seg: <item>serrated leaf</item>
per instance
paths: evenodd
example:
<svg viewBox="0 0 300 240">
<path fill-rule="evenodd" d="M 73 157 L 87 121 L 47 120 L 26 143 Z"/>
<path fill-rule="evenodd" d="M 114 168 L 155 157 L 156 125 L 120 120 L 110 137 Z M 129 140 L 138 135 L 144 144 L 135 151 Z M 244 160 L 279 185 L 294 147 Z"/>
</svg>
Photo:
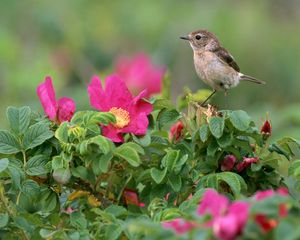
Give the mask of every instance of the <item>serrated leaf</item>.
<svg viewBox="0 0 300 240">
<path fill-rule="evenodd" d="M 0 131 L 0 153 L 5 154 L 12 154 L 20 152 L 21 148 L 20 144 L 15 136 L 8 131 Z"/>
<path fill-rule="evenodd" d="M 139 156 L 136 150 L 130 146 L 125 143 L 117 148 L 116 149 L 114 153 L 114 155 L 125 160 L 131 165 L 134 167 L 138 167 L 141 163 L 140 157 Z"/>
<path fill-rule="evenodd" d="M 5 214 L 0 214 L 0 229 L 5 227 L 8 223 L 9 219 L 9 217 L 7 213 L 3 213 Z"/>
<path fill-rule="evenodd" d="M 50 130 L 48 125 L 41 123 L 37 123 L 33 125 L 25 132 L 23 142 L 23 146 L 25 150 L 27 150 L 35 147 L 40 145 L 53 136 L 53 132 L 51 131 Z"/>
<path fill-rule="evenodd" d="M 170 110 L 166 109 L 162 109 L 164 110 L 160 111 L 157 117 L 157 121 L 159 129 L 162 129 L 165 125 L 169 125 L 180 119 L 181 116 L 177 110 L 173 109 Z"/>
<path fill-rule="evenodd" d="M 110 240 L 114 240 L 118 239 L 121 234 L 123 230 L 122 226 L 118 224 L 111 224 L 107 225 L 107 226 L 105 230 L 105 239 Z"/>
<path fill-rule="evenodd" d="M 214 137 L 219 138 L 222 136 L 225 124 L 224 118 L 222 117 L 211 117 L 209 120 L 209 127 L 210 131 Z"/>
<path fill-rule="evenodd" d="M 295 175 L 296 172 L 299 168 L 300 170 L 300 160 L 296 160 L 294 161 L 293 161 L 289 167 L 288 172 L 289 176 L 294 175 Z"/>
<path fill-rule="evenodd" d="M 71 176 L 71 172 L 70 172 L 69 168 L 60 168 L 55 170 L 54 169 L 53 176 L 53 177 L 58 183 L 65 184 L 70 180 Z"/>
<path fill-rule="evenodd" d="M 63 122 L 55 132 L 55 136 L 60 142 L 64 142 L 67 143 L 68 141 L 68 124 L 70 123 L 66 122 Z"/>
<path fill-rule="evenodd" d="M 25 107 L 18 108 L 14 107 L 8 107 L 7 110 L 7 117 L 10 123 L 11 129 L 17 134 L 22 134 L 26 131 L 29 126 L 30 122 L 31 111 L 29 107 L 25 106 Z"/>
<path fill-rule="evenodd" d="M 241 131 L 243 131 L 247 130 L 251 122 L 251 118 L 249 116 L 246 112 L 241 110 L 236 110 L 238 111 L 233 111 L 229 114 L 231 123 L 232 123 L 235 128 Z"/>
<path fill-rule="evenodd" d="M 242 189 L 244 189 L 246 185 L 246 184 L 242 177 L 241 178 L 238 174 L 231 172 L 221 172 L 223 173 L 218 173 L 217 176 L 219 180 L 219 181 L 223 181 L 227 183 L 231 189 L 235 196 L 237 196 L 241 194 Z"/>
<path fill-rule="evenodd" d="M 92 164 L 94 173 L 97 175 L 101 173 L 106 173 L 108 170 L 110 162 L 113 157 L 113 155 L 110 151 L 108 154 L 104 155 L 103 155 L 99 158 L 94 158 Z"/>
<path fill-rule="evenodd" d="M 2 159 L 0 159 L 0 173 L 5 170 L 8 166 L 9 164 L 9 160 L 6 158 Z"/>
<path fill-rule="evenodd" d="M 114 144 L 107 138 L 103 136 L 99 135 L 99 136 L 94 137 L 88 140 L 88 144 L 93 144 L 91 143 L 98 145 L 101 151 L 105 154 L 107 154 L 114 149 Z"/>
<path fill-rule="evenodd" d="M 129 143 L 125 143 L 125 145 L 131 147 L 136 150 L 139 154 L 144 155 L 145 155 L 145 152 L 143 148 L 139 145 L 133 142 L 127 142 Z"/>
<path fill-rule="evenodd" d="M 233 142 L 233 137 L 232 133 L 225 133 L 227 134 L 223 134 L 222 137 L 221 136 L 218 140 L 217 138 L 217 143 L 218 143 L 220 147 L 225 148 L 231 146 Z"/>
<path fill-rule="evenodd" d="M 26 174 L 30 175 L 31 176 L 35 176 L 47 174 L 49 171 L 46 167 L 46 165 L 48 161 L 47 157 L 43 155 L 37 155 L 29 159 L 26 165 Z"/>
<path fill-rule="evenodd" d="M 182 181 L 180 176 L 178 175 L 173 174 L 169 176 L 168 177 L 168 181 L 170 185 L 175 192 L 179 192 L 181 189 L 182 185 Z"/>
<path fill-rule="evenodd" d="M 206 142 L 208 138 L 209 134 L 209 129 L 207 124 L 203 124 L 200 128 L 199 131 L 199 135 L 202 142 Z"/>
<path fill-rule="evenodd" d="M 36 182 L 32 180 L 28 179 L 26 180 L 22 183 L 22 193 L 30 197 L 30 198 L 39 196 L 40 188 L 37 182 Z"/>
<path fill-rule="evenodd" d="M 161 183 L 166 175 L 167 171 L 167 168 L 166 168 L 162 170 L 156 169 L 157 168 L 153 168 L 150 170 L 150 174 L 152 178 L 157 184 Z"/>
<path fill-rule="evenodd" d="M 212 139 L 212 142 L 211 140 L 207 148 L 207 155 L 210 156 L 214 156 L 218 149 L 219 149 L 219 145 L 217 143 L 215 139 Z"/>
<path fill-rule="evenodd" d="M 172 171 L 174 168 L 178 160 L 179 156 L 179 150 L 168 149 L 167 152 L 167 154 L 163 157 L 162 161 L 162 165 L 168 169 L 168 171 Z"/>
<path fill-rule="evenodd" d="M 107 125 L 111 123 L 115 123 L 116 122 L 116 118 L 115 117 L 112 113 L 106 112 L 98 112 L 94 115 L 93 120 L 95 120 L 95 123 L 105 125 Z"/>
</svg>

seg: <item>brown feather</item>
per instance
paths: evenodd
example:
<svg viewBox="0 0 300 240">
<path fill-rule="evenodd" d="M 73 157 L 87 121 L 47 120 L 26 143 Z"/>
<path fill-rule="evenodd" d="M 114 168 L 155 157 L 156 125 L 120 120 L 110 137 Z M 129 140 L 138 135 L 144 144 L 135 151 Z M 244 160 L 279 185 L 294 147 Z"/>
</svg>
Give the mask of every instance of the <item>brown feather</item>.
<svg viewBox="0 0 300 240">
<path fill-rule="evenodd" d="M 219 48 L 214 51 L 214 52 L 220 59 L 226 63 L 231 67 L 237 71 L 240 72 L 240 69 L 238 65 L 235 61 L 231 54 L 224 48 L 223 47 L 219 47 Z"/>
</svg>

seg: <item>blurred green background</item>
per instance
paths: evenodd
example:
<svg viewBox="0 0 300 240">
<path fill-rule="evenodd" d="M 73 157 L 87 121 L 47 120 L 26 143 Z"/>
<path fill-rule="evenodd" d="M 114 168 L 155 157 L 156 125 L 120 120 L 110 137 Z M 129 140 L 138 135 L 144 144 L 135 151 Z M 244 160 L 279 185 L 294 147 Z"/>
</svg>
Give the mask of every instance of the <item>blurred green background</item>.
<svg viewBox="0 0 300 240">
<path fill-rule="evenodd" d="M 222 92 L 212 101 L 222 108 L 247 110 L 260 126 L 268 110 L 274 129 L 274 138 L 288 134 L 300 138 L 300 43 L 300 0 L 253 0 L 249 1 L 231 0 L 190 1 L 170 0 L 153 0 L 149 1 L 135 0 L 66 0 L 62 1 L 34 0 L 0 0 L 0 128 L 6 127 L 5 110 L 8 105 L 29 105 L 35 109 L 42 111 L 35 92 L 36 85 L 44 80 L 45 75 L 52 75 L 58 96 L 64 95 L 75 98 L 79 110 L 89 106 L 86 88 L 87 83 L 93 74 L 109 73 L 117 56 L 121 54 L 131 55 L 137 52 L 147 52 L 157 65 L 164 65 L 169 69 L 172 80 L 172 95 L 174 100 L 182 91 L 183 86 L 188 86 L 194 91 L 200 88 L 207 88 L 198 78 L 194 70 L 191 48 L 187 43 L 179 39 L 180 35 L 202 28 L 210 29 L 218 36 L 223 44 L 232 54 L 240 65 L 242 72 L 254 76 L 267 82 L 265 86 L 244 83 L 229 92 L 229 96 L 225 98 Z"/>
</svg>

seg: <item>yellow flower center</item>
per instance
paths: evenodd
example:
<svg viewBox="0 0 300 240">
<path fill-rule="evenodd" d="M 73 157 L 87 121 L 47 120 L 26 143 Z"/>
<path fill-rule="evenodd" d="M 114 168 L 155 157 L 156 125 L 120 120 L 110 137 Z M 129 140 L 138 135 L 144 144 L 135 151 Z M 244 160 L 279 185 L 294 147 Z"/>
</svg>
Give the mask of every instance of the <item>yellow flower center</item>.
<svg viewBox="0 0 300 240">
<path fill-rule="evenodd" d="M 121 108 L 114 107 L 109 110 L 110 114 L 111 113 L 115 116 L 116 120 L 116 124 L 115 122 L 114 127 L 121 129 L 122 128 L 126 127 L 130 122 L 130 117 L 129 112 Z"/>
</svg>

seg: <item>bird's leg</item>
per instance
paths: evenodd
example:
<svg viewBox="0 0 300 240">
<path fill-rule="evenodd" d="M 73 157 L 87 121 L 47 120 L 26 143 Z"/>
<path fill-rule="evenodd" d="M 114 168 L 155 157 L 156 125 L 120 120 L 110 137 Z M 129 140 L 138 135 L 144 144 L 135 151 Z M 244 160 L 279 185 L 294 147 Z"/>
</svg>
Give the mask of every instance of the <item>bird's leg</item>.
<svg viewBox="0 0 300 240">
<path fill-rule="evenodd" d="M 228 96 L 228 92 L 226 88 L 224 91 L 225 98 L 226 97 Z"/>
<path fill-rule="evenodd" d="M 205 104 L 216 92 L 216 90 L 214 90 L 208 97 L 206 100 L 201 103 L 201 105 L 203 108 Z"/>
</svg>

